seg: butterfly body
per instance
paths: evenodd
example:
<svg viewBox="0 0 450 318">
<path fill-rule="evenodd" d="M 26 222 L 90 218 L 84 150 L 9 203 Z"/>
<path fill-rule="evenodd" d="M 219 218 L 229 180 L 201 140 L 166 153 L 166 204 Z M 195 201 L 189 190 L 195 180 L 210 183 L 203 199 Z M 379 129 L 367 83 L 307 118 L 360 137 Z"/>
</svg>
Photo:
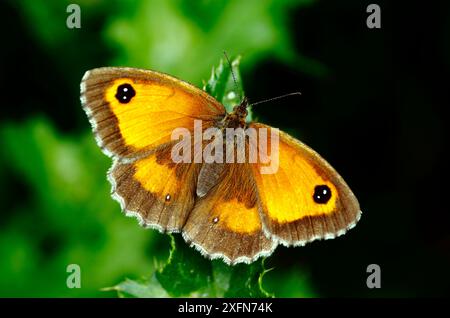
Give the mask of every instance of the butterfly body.
<svg viewBox="0 0 450 318">
<path fill-rule="evenodd" d="M 242 102 L 238 105 L 233 108 L 233 112 L 225 117 L 225 126 L 231 128 L 245 128 L 246 126 L 246 118 L 248 114 L 247 109 L 248 105 L 248 101 L 245 97 Z"/>
<path fill-rule="evenodd" d="M 137 69 L 108 67 L 87 71 L 81 83 L 81 101 L 90 121 L 99 146 L 114 162 L 107 175 L 112 185 L 112 195 L 120 204 L 123 211 L 138 218 L 141 224 L 165 232 L 181 232 L 186 241 L 210 258 L 221 258 L 229 264 L 253 261 L 259 257 L 270 255 L 279 243 L 289 246 L 303 245 L 313 240 L 332 238 L 341 235 L 356 224 L 361 214 L 357 200 L 345 182 L 327 162 L 311 149 L 294 138 L 269 126 L 246 121 L 248 103 L 246 98 L 228 114 L 223 105 L 203 91 L 189 84 L 165 74 Z M 181 161 L 173 159 L 178 150 L 182 149 Z"/>
</svg>

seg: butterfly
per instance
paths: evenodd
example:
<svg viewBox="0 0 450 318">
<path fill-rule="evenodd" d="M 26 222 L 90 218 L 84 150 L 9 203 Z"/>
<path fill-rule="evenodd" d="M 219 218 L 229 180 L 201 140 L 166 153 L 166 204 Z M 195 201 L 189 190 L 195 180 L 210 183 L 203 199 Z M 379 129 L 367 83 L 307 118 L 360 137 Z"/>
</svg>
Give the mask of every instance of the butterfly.
<svg viewBox="0 0 450 318">
<path fill-rule="evenodd" d="M 313 150 L 288 134 L 261 123 L 246 122 L 248 103 L 245 98 L 228 114 L 222 104 L 201 89 L 169 75 L 148 70 L 117 67 L 105 67 L 87 71 L 81 82 L 81 102 L 91 124 L 98 145 L 106 155 L 112 158 L 113 164 L 106 175 L 112 186 L 112 197 L 119 202 L 126 215 L 135 216 L 143 226 L 170 233 L 179 232 L 189 244 L 211 259 L 220 258 L 228 264 L 250 263 L 263 256 L 270 256 L 278 245 L 299 246 L 318 239 L 329 239 L 342 235 L 356 224 L 361 214 L 358 201 L 346 183 L 332 167 Z M 270 173 L 262 173 L 267 161 L 219 161 L 207 162 L 203 160 L 175 161 L 173 155 L 179 140 L 174 140 L 173 132 L 181 128 L 184 132 L 195 134 L 187 137 L 187 149 L 203 155 L 209 144 L 217 141 L 214 156 L 221 152 L 233 159 L 244 152 L 249 153 L 251 148 L 257 152 L 263 148 L 257 140 L 265 140 L 267 145 L 276 145 L 277 167 Z M 238 149 L 238 139 L 217 134 L 232 128 L 240 133 L 243 148 Z M 200 133 L 215 131 L 209 140 L 195 138 L 198 121 L 202 124 Z M 257 139 L 251 139 L 241 133 L 247 129 L 254 131 Z"/>
</svg>

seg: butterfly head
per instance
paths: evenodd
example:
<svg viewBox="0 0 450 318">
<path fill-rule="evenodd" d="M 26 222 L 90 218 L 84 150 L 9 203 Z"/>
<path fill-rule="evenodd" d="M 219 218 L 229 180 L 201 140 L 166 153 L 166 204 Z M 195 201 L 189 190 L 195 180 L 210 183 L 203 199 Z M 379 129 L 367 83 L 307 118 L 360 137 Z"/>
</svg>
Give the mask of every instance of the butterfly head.
<svg viewBox="0 0 450 318">
<path fill-rule="evenodd" d="M 248 112 L 247 111 L 247 107 L 248 109 L 249 105 L 247 97 L 244 97 L 239 105 L 234 106 L 232 114 L 233 113 L 240 118 L 244 118 L 244 121 L 247 116 Z"/>
<path fill-rule="evenodd" d="M 248 105 L 249 107 L 248 101 L 246 97 L 244 97 L 241 103 L 235 106 L 234 105 L 233 111 L 226 116 L 224 122 L 224 126 L 227 127 L 232 128 L 245 127 L 246 123 L 246 118 L 248 113 L 247 110 Z"/>
</svg>

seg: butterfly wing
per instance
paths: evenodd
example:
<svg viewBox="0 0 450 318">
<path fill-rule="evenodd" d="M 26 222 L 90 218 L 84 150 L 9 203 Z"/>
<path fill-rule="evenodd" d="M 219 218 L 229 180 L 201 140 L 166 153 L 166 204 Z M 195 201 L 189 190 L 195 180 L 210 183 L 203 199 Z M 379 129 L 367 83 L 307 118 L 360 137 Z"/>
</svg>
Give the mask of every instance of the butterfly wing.
<svg viewBox="0 0 450 318">
<path fill-rule="evenodd" d="M 171 157 L 171 145 L 159 148 L 147 157 L 126 163 L 116 160 L 108 174 L 108 178 L 112 185 L 112 195 L 120 204 L 122 209 L 127 215 L 137 217 L 143 226 L 157 229 L 162 232 L 179 232 L 186 221 L 187 216 L 194 206 L 195 196 L 195 186 L 201 164 L 174 163 Z"/>
<path fill-rule="evenodd" d="M 260 200 L 260 211 L 266 234 L 285 245 L 302 245 L 316 239 L 328 239 L 341 235 L 354 226 L 359 219 L 361 214 L 358 201 L 346 183 L 332 167 L 314 151 L 299 141 L 285 133 L 279 131 L 278 160 L 277 169 L 273 169 L 273 173 L 260 173 L 265 165 L 260 162 L 252 165 L 253 175 L 256 183 Z M 259 135 L 263 128 L 267 130 L 268 150 L 274 141 L 272 135 L 273 127 L 253 122 L 250 127 L 255 128 Z"/>
<path fill-rule="evenodd" d="M 249 263 L 261 256 L 266 256 L 271 254 L 277 245 L 265 236 L 262 229 L 262 225 L 258 211 L 258 197 L 249 164 L 224 164 L 218 177 L 218 183 L 209 189 L 208 193 L 198 199 L 183 228 L 183 237 L 209 258 L 222 258 L 225 262 L 232 264 L 244 262 Z"/>
<path fill-rule="evenodd" d="M 81 83 L 81 98 L 83 107 L 89 118 L 98 144 L 108 156 L 119 158 L 132 158 L 144 153 L 150 152 L 159 146 L 171 141 L 171 135 L 175 128 L 185 128 L 192 132 L 194 125 L 194 118 L 203 120 L 203 129 L 210 127 L 226 114 L 224 107 L 212 97 L 203 91 L 189 84 L 165 74 L 144 70 L 129 68 L 106 67 L 91 70 L 85 73 Z"/>
<path fill-rule="evenodd" d="M 96 69 L 86 72 L 81 83 L 81 98 L 83 106 L 90 120 L 98 143 L 105 153 L 114 158 L 114 163 L 108 174 L 108 178 L 112 185 L 112 194 L 127 214 L 136 216 L 144 226 L 157 228 L 161 231 L 175 232 L 180 230 L 194 204 L 196 180 L 200 166 L 194 163 L 176 163 L 171 159 L 172 133 L 175 129 L 184 128 L 192 133 L 195 119 L 202 120 L 202 130 L 212 126 L 225 115 L 225 108 L 213 98 L 196 87 L 164 74 L 137 69 L 108 67 Z"/>
</svg>

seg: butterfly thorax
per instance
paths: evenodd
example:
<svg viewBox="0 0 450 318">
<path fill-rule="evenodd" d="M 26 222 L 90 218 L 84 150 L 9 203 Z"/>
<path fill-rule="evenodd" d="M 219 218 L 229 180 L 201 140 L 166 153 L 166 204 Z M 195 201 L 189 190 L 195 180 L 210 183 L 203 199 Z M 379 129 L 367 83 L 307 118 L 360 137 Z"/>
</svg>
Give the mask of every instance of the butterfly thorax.
<svg viewBox="0 0 450 318">
<path fill-rule="evenodd" d="M 223 127 L 230 128 L 245 128 L 246 124 L 246 119 L 248 112 L 247 113 L 248 102 L 247 98 L 244 98 L 240 104 L 235 106 L 234 107 L 232 112 L 226 115 L 223 122 Z"/>
</svg>

